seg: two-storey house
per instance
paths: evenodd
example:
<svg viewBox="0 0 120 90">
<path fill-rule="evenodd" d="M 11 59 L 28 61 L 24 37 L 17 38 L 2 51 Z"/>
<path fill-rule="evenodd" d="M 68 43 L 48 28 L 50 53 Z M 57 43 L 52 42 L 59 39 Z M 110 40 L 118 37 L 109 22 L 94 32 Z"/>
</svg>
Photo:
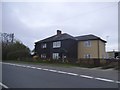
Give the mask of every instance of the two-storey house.
<svg viewBox="0 0 120 90">
<path fill-rule="evenodd" d="M 41 57 L 39 58 L 50 59 L 59 59 L 68 58 L 72 59 L 89 58 L 104 58 L 106 56 L 105 51 L 105 43 L 107 42 L 98 37 L 94 35 L 86 35 L 82 36 L 74 37 L 66 33 L 62 33 L 60 30 L 57 30 L 57 34 L 53 36 L 47 38 L 39 41 L 35 43 L 35 52 Z"/>
<path fill-rule="evenodd" d="M 65 33 L 63 34 L 62 35 L 60 30 L 57 30 L 57 34 L 55 35 L 40 41 L 36 42 L 35 45 L 35 52 L 37 52 L 41 58 L 48 58 L 52 59 L 50 58 L 54 59 L 67 58 L 77 58 L 77 43 L 76 39 L 72 36 L 68 34 Z"/>
</svg>

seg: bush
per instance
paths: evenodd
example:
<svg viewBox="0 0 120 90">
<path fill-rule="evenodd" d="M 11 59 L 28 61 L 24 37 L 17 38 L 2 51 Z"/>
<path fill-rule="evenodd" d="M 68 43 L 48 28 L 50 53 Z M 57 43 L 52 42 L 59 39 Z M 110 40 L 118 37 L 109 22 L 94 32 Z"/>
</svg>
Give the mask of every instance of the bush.
<svg viewBox="0 0 120 90">
<path fill-rule="evenodd" d="M 7 55 L 7 59 L 12 60 L 17 60 L 15 59 L 19 60 L 22 60 L 22 58 L 29 57 L 30 56 L 28 52 L 28 51 L 23 50 L 19 50 L 17 51 L 9 52 Z"/>
<path fill-rule="evenodd" d="M 2 47 L 2 60 L 14 60 L 19 59 L 17 60 L 24 58 L 25 58 L 30 56 L 30 51 L 28 47 L 27 47 L 23 44 L 17 41 L 11 44 L 4 44 L 3 42 Z"/>
</svg>

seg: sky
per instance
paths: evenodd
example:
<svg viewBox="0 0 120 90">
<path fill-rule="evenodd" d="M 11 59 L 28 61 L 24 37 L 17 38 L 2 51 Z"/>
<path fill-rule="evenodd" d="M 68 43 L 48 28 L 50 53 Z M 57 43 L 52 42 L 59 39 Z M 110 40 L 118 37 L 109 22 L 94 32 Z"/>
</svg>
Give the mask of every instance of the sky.
<svg viewBox="0 0 120 90">
<path fill-rule="evenodd" d="M 57 29 L 62 31 L 62 33 L 67 33 L 73 36 L 78 36 L 92 34 L 97 36 L 107 41 L 106 46 L 106 51 L 109 51 L 118 50 L 118 3 L 116 2 L 2 2 L 2 32 L 10 33 L 14 33 L 15 34 L 15 38 L 21 41 L 22 42 L 32 50 L 34 49 L 34 44 L 35 42 L 51 36 L 56 34 Z"/>
</svg>

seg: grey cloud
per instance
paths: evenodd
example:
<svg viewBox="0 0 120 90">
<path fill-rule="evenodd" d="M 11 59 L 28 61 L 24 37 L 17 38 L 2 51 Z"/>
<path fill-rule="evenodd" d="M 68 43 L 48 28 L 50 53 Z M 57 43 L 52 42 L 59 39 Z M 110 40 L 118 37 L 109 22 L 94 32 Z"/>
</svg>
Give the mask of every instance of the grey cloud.
<svg viewBox="0 0 120 90">
<path fill-rule="evenodd" d="M 106 36 L 110 36 L 109 41 L 109 47 L 111 47 L 107 50 L 112 50 L 114 47 L 117 51 L 117 47 L 116 49 L 118 43 L 116 42 L 118 37 L 117 36 L 118 31 L 117 18 L 118 20 L 117 11 L 117 3 L 88 3 L 90 2 L 84 3 L 38 3 L 24 3 L 26 2 L 20 3 L 7 3 L 7 2 L 3 4 L 3 11 L 2 13 L 3 17 L 2 22 L 3 30 L 4 32 L 13 33 L 11 32 L 15 33 L 15 36 L 32 49 L 33 49 L 34 45 L 34 41 L 43 39 L 44 38 L 51 36 L 55 34 L 57 29 L 61 29 L 62 31 L 70 34 L 74 36 L 90 34 L 94 34 L 99 36 L 103 38 L 104 39 L 106 39 Z"/>
</svg>

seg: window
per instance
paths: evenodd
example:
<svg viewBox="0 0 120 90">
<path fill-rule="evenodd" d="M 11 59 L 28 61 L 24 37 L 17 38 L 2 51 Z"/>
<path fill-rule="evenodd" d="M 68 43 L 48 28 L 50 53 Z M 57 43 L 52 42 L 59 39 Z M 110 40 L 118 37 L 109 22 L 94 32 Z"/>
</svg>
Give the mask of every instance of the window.
<svg viewBox="0 0 120 90">
<path fill-rule="evenodd" d="M 86 54 L 85 53 L 84 58 L 91 58 L 91 55 L 90 54 Z"/>
<path fill-rule="evenodd" d="M 84 44 L 85 47 L 91 47 L 91 41 L 85 41 Z"/>
<path fill-rule="evenodd" d="M 56 41 L 58 42 L 53 42 L 53 48 L 57 48 L 61 47 L 61 41 Z"/>
<path fill-rule="evenodd" d="M 46 54 L 41 54 L 41 58 L 46 58 Z"/>
<path fill-rule="evenodd" d="M 53 53 L 53 59 L 59 59 L 59 53 Z"/>
<path fill-rule="evenodd" d="M 41 43 L 41 48 L 46 48 L 47 47 L 46 43 L 42 44 Z"/>
</svg>

